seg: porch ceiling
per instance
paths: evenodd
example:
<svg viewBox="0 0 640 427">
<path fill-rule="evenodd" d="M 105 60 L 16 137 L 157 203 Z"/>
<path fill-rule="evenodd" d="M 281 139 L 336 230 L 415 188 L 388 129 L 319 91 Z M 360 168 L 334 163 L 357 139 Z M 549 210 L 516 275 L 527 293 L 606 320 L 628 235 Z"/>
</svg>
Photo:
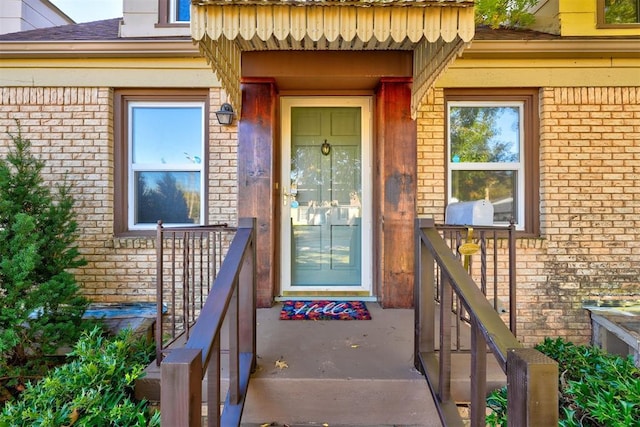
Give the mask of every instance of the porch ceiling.
<svg viewBox="0 0 640 427">
<path fill-rule="evenodd" d="M 414 118 L 425 94 L 438 76 L 472 39 L 475 32 L 473 0 L 232 0 L 192 0 L 191 21 L 192 37 L 212 67 L 237 111 L 241 111 L 241 92 L 240 85 L 242 52 L 251 51 L 279 50 L 413 50 L 413 67 L 412 112 Z"/>
</svg>

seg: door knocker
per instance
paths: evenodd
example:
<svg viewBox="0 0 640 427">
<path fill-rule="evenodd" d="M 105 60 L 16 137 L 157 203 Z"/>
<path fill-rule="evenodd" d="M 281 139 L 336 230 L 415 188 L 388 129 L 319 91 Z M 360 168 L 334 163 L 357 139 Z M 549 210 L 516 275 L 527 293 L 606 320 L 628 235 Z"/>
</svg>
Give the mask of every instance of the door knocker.
<svg viewBox="0 0 640 427">
<path fill-rule="evenodd" d="M 321 151 L 324 156 L 325 156 L 329 155 L 331 150 L 331 145 L 327 142 L 326 138 L 324 142 L 321 146 Z"/>
</svg>

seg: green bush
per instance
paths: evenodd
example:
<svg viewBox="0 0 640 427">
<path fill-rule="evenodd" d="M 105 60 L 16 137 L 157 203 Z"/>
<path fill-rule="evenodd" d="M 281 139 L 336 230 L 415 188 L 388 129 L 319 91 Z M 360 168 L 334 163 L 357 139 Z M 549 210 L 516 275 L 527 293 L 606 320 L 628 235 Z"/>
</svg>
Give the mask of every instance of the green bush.
<svg viewBox="0 0 640 427">
<path fill-rule="evenodd" d="M 74 216 L 71 188 L 65 181 L 54 189 L 45 183 L 41 175 L 45 163 L 31 155 L 31 142 L 23 138 L 20 132 L 16 135 L 10 135 L 14 145 L 5 158 L 0 159 L 0 377 L 22 375 L 43 363 L 37 359 L 52 353 L 59 347 L 75 343 L 84 325 L 82 316 L 89 301 L 80 294 L 78 285 L 70 270 L 86 264 L 75 246 L 77 226 Z"/>
<path fill-rule="evenodd" d="M 640 369 L 635 366 L 632 357 L 624 358 L 610 354 L 597 347 L 573 344 L 560 338 L 554 339 L 547 338 L 535 348 L 558 362 L 559 374 L 559 425 L 565 427 L 640 427 Z M 507 415 L 506 388 L 502 388 L 490 394 L 487 400 L 487 405 L 493 412 L 487 416 L 487 426 L 506 426 Z"/>
<path fill-rule="evenodd" d="M 0 415 L 0 427 L 45 426 L 49 427 L 78 426 L 160 426 L 160 413 L 156 411 L 152 414 L 146 401 L 137 402 L 132 398 L 134 381 L 143 375 L 143 370 L 153 357 L 153 344 L 140 339 L 129 330 L 122 331 L 115 337 L 110 339 L 103 336 L 97 327 L 80 338 L 69 356 L 70 362 L 56 368 L 48 375 L 36 383 L 28 385 L 17 401 L 7 403 Z"/>
</svg>

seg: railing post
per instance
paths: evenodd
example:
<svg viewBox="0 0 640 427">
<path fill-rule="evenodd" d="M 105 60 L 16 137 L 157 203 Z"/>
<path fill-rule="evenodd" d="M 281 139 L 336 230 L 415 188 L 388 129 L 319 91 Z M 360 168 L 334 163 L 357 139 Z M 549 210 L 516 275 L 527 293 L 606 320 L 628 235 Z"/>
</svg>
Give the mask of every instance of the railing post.
<svg viewBox="0 0 640 427">
<path fill-rule="evenodd" d="M 238 228 L 251 228 L 253 231 L 249 249 L 247 254 L 243 260 L 239 277 L 239 288 L 240 322 L 239 326 L 240 340 L 239 344 L 240 352 L 254 354 L 256 353 L 256 328 L 257 320 L 256 316 L 257 286 L 256 237 L 256 218 L 240 218 L 238 222 Z M 255 357 L 251 364 L 251 370 L 255 371 Z"/>
<path fill-rule="evenodd" d="M 516 282 L 516 250 L 515 246 L 516 242 L 515 235 L 515 225 L 512 218 L 508 229 L 509 239 L 509 299 L 509 317 L 510 329 L 513 335 L 517 337 L 516 324 L 517 326 Z"/>
<path fill-rule="evenodd" d="M 156 243 L 156 317 L 155 330 L 156 352 L 156 363 L 159 367 L 162 358 L 163 322 L 162 314 L 163 316 L 163 286 L 164 282 L 163 271 L 163 258 L 164 254 L 163 241 L 163 229 L 162 222 L 160 219 L 157 224 Z"/>
<path fill-rule="evenodd" d="M 221 388 L 220 367 L 221 369 L 220 340 L 220 335 L 219 333 L 215 335 L 211 350 L 210 360 L 206 369 L 207 373 L 207 427 L 220 427 L 220 416 Z"/>
<path fill-rule="evenodd" d="M 558 363 L 537 350 L 529 348 L 508 349 L 507 356 L 507 410 L 509 427 L 556 427 L 559 421 L 558 396 Z"/>
<path fill-rule="evenodd" d="M 415 262 L 414 316 L 414 364 L 417 369 L 422 372 L 422 364 L 420 360 L 420 354 L 424 352 L 433 352 L 435 349 L 435 322 L 434 318 L 435 308 L 435 286 L 434 259 L 430 252 L 426 249 L 421 237 L 421 228 L 434 226 L 433 219 L 419 218 L 415 221 L 416 226 L 415 233 L 416 239 L 415 246 L 416 250 L 415 257 Z"/>
<path fill-rule="evenodd" d="M 440 278 L 441 276 L 440 285 L 440 328 L 439 357 L 439 388 L 438 393 L 442 402 L 448 402 L 451 398 L 451 320 L 452 312 L 453 290 L 451 285 L 449 276 L 441 269 Z"/>
<path fill-rule="evenodd" d="M 484 427 L 486 424 L 485 420 L 486 416 L 487 353 L 487 343 L 478 324 L 477 319 L 471 319 L 471 388 L 470 392 L 471 398 L 471 426 L 476 427 Z"/>
<path fill-rule="evenodd" d="M 182 307 L 183 325 L 186 335 L 187 340 L 190 335 L 191 324 L 190 319 L 190 311 L 189 307 L 190 301 L 190 280 L 191 258 L 190 260 L 191 246 L 189 240 L 190 233 L 185 230 L 183 237 L 182 257 L 183 261 L 182 282 Z"/>
<path fill-rule="evenodd" d="M 200 349 L 179 348 L 172 351 L 164 360 L 161 365 L 161 425 L 192 427 L 201 426 L 202 420 L 201 414 L 202 400 L 202 353 Z"/>
<path fill-rule="evenodd" d="M 229 335 L 229 379 L 228 400 L 233 405 L 237 405 L 240 400 L 240 359 L 239 336 L 239 318 L 240 314 L 238 300 L 238 285 L 236 283 L 233 289 L 227 312 L 226 320 L 228 325 Z"/>
</svg>

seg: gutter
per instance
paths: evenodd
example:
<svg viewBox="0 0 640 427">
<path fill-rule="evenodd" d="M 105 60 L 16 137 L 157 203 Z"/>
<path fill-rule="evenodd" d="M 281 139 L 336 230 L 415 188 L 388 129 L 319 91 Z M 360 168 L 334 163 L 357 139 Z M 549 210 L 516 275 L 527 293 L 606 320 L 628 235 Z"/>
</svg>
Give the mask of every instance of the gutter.
<svg viewBox="0 0 640 427">
<path fill-rule="evenodd" d="M 6 59 L 49 58 L 82 58 L 173 57 L 202 57 L 197 45 L 190 38 L 162 40 L 153 39 L 141 40 L 91 41 L 52 41 L 8 42 L 0 41 L 0 58 Z M 540 40 L 472 40 L 469 47 L 463 51 L 462 58 L 480 58 L 503 57 L 515 58 L 546 57 L 609 57 L 640 58 L 640 38 L 615 38 L 611 39 L 593 38 L 574 38 L 570 39 Z"/>
<path fill-rule="evenodd" d="M 611 39 L 593 38 L 581 38 L 577 39 L 535 40 L 473 40 L 468 48 L 463 51 L 462 58 L 480 58 L 503 57 L 515 58 L 522 57 L 560 57 L 564 58 L 571 57 L 613 57 L 640 58 L 640 38 L 615 38 Z"/>
<path fill-rule="evenodd" d="M 144 57 L 201 57 L 198 47 L 189 37 L 182 40 L 138 40 L 96 41 L 66 41 L 6 42 L 0 41 L 0 58 L 7 59 L 50 58 L 76 58 L 81 57 L 85 58 Z"/>
</svg>

